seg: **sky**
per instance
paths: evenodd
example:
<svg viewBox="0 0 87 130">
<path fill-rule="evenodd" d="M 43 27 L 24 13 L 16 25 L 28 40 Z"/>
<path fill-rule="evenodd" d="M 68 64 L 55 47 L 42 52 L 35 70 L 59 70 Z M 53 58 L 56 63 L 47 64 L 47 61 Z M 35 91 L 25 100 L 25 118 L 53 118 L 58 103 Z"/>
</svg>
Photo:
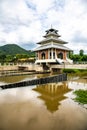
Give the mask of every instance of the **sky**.
<svg viewBox="0 0 87 130">
<path fill-rule="evenodd" d="M 61 35 L 61 39 L 69 43 L 66 46 L 73 50 L 75 54 L 76 53 L 79 53 L 79 50 L 82 49 L 85 51 L 83 52 L 87 54 L 87 0 L 0 0 L 0 46 L 7 44 L 17 44 L 24 48 L 24 49 L 31 50 L 32 50 L 37 47 L 37 44 L 36 43 L 43 39 L 44 34 L 45 36 L 45 31 L 51 28 L 51 27 L 58 30 L 59 35 Z"/>
</svg>

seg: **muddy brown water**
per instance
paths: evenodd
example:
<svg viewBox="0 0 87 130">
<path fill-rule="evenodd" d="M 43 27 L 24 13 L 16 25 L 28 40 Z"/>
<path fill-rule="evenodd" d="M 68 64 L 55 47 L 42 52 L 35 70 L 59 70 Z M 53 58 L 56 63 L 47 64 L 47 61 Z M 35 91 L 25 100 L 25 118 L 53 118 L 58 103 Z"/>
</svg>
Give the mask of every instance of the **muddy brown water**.
<svg viewBox="0 0 87 130">
<path fill-rule="evenodd" d="M 58 83 L 53 83 L 41 85 L 34 86 L 30 86 L 19 88 L 8 89 L 4 90 L 0 89 L 0 130 L 87 130 L 87 106 L 85 105 L 80 105 L 72 99 L 76 96 L 72 94 L 74 90 L 83 89 L 87 89 L 87 79 L 80 79 L 77 77 L 72 77 L 69 81 Z M 22 81 L 36 78 L 37 77 L 41 77 L 44 75 L 28 75 L 30 76 L 24 75 L 26 76 L 13 76 L 0 78 L 0 85 L 9 83 Z"/>
</svg>

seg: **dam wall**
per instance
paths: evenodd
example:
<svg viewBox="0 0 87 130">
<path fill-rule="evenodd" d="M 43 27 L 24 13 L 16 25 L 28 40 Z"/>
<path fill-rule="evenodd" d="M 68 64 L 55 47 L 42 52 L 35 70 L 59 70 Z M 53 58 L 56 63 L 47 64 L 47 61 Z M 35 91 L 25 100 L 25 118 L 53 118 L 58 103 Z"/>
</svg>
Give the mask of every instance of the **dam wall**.
<svg viewBox="0 0 87 130">
<path fill-rule="evenodd" d="M 67 74 L 65 73 L 57 75 L 47 77 L 34 79 L 27 81 L 23 81 L 15 83 L 3 85 L 0 86 L 2 89 L 14 88 L 27 86 L 36 85 L 44 84 L 51 83 L 62 82 L 67 80 Z"/>
</svg>

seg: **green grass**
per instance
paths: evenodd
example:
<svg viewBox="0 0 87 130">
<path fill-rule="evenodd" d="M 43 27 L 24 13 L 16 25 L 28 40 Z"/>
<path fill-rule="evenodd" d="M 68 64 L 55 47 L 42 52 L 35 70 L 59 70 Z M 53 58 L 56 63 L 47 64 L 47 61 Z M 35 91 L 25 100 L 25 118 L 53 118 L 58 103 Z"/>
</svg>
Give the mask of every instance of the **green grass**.
<svg viewBox="0 0 87 130">
<path fill-rule="evenodd" d="M 87 104 L 87 90 L 80 90 L 82 89 L 74 91 L 74 93 L 76 96 L 76 98 L 74 100 L 82 104 Z"/>
<path fill-rule="evenodd" d="M 64 74 L 65 73 L 68 73 L 70 76 L 72 74 L 73 76 L 73 74 L 77 76 L 84 77 L 82 76 L 87 76 L 87 69 L 84 70 L 84 69 L 79 70 L 81 69 L 63 69 Z"/>
<path fill-rule="evenodd" d="M 63 72 L 70 73 L 84 73 L 84 71 L 87 75 L 87 69 L 83 70 L 85 69 L 63 69 Z"/>
<path fill-rule="evenodd" d="M 63 72 L 68 73 L 74 73 L 79 72 L 79 70 L 75 69 L 63 69 Z"/>
</svg>

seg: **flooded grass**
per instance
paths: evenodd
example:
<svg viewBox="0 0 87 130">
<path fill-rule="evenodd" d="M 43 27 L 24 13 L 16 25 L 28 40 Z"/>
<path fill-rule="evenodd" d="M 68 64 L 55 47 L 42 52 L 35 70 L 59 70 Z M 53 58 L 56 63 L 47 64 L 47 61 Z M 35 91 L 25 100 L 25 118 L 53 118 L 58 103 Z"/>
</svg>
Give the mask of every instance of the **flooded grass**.
<svg viewBox="0 0 87 130">
<path fill-rule="evenodd" d="M 80 90 L 82 89 L 74 91 L 74 93 L 76 96 L 76 98 L 74 100 L 82 104 L 87 104 L 87 90 Z"/>
</svg>

